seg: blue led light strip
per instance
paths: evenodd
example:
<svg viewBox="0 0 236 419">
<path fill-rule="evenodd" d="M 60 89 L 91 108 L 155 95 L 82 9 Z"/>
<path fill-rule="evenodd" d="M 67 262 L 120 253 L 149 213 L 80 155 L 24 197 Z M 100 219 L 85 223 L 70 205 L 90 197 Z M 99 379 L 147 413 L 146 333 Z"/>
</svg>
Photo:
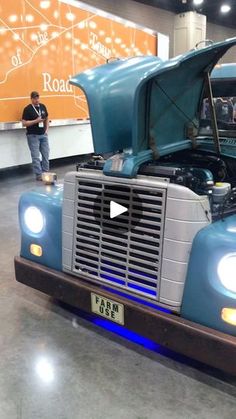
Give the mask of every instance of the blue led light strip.
<svg viewBox="0 0 236 419">
<path fill-rule="evenodd" d="M 102 286 L 101 288 L 110 292 L 112 292 L 112 294 L 118 295 L 126 298 L 129 300 L 131 300 L 143 305 L 153 308 L 153 309 L 167 313 L 172 313 L 172 311 L 163 307 L 157 305 L 148 301 L 146 301 L 139 297 L 132 295 L 127 294 L 124 290 L 124 292 L 117 290 L 113 290 L 115 289 L 108 287 L 110 286 Z M 98 292 L 99 294 L 99 291 Z"/>
<path fill-rule="evenodd" d="M 154 351 L 160 351 L 161 345 L 158 344 L 138 334 L 127 329 L 123 326 L 113 323 L 111 321 L 103 319 L 96 317 L 96 318 L 91 320 L 92 322 L 93 323 L 107 330 L 127 339 L 148 349 Z"/>
</svg>

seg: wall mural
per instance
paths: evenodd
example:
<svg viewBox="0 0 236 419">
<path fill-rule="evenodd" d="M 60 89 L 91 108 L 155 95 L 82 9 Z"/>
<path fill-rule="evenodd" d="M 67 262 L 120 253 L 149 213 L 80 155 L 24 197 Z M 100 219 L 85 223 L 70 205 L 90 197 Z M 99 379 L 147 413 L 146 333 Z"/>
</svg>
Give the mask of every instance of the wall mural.
<svg viewBox="0 0 236 419">
<path fill-rule="evenodd" d="M 89 68 L 106 63 L 107 59 L 114 57 L 122 57 L 138 55 L 157 55 L 157 34 L 150 30 L 139 27 L 132 23 L 93 8 L 80 2 L 71 0 L 17 0 L 0 0 L 0 52 L 1 56 L 0 71 L 0 122 L 15 122 L 21 119 L 22 110 L 29 101 L 29 92 L 37 89 L 41 95 L 41 100 L 48 107 L 50 114 L 50 119 L 88 119 L 88 112 L 85 97 L 79 89 L 71 86 L 68 81 L 70 77 Z"/>
</svg>

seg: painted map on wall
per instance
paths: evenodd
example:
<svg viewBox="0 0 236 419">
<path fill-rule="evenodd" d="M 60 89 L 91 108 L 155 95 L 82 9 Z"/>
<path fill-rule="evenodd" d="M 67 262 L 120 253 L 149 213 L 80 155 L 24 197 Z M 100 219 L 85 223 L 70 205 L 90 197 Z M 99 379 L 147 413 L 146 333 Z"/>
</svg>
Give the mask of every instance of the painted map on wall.
<svg viewBox="0 0 236 419">
<path fill-rule="evenodd" d="M 140 55 L 157 55 L 157 35 L 149 29 L 143 29 L 130 22 L 112 16 L 74 0 L 0 0 L 0 122 L 11 122 L 20 121 L 23 107 L 29 103 L 29 95 L 32 90 L 40 91 L 41 100 L 48 107 L 50 119 L 69 119 L 73 118 L 84 119 L 88 118 L 88 112 L 85 97 L 79 89 L 68 84 L 70 77 L 89 68 L 106 63 L 107 59 L 114 57 L 122 57 Z"/>
</svg>

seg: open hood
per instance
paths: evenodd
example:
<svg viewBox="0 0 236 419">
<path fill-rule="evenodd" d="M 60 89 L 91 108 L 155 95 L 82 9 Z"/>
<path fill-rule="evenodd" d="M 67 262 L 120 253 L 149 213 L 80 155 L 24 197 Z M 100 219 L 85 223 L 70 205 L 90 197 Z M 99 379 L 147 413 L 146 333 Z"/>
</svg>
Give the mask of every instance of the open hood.
<svg viewBox="0 0 236 419">
<path fill-rule="evenodd" d="M 198 122 L 200 105 L 203 95 L 206 74 L 212 70 L 218 61 L 232 46 L 236 45 L 236 37 L 220 43 L 216 43 L 198 50 L 194 50 L 164 62 L 156 57 L 142 57 L 120 60 L 91 69 L 72 78 L 70 83 L 79 87 L 84 91 L 87 98 L 90 114 L 94 146 L 95 152 L 99 153 L 110 152 L 114 153 L 125 148 L 132 148 L 134 157 L 148 150 L 154 151 L 156 156 L 191 147 L 191 141 L 188 137 L 188 127 L 197 126 Z"/>
<path fill-rule="evenodd" d="M 141 81 L 161 66 L 162 62 L 158 57 L 148 56 L 150 57 L 135 57 L 113 61 L 101 66 L 96 67 L 79 74 L 71 79 L 70 83 L 80 88 L 85 94 L 88 103 L 95 153 L 115 152 L 132 146 L 133 114 L 136 90 Z"/>
</svg>

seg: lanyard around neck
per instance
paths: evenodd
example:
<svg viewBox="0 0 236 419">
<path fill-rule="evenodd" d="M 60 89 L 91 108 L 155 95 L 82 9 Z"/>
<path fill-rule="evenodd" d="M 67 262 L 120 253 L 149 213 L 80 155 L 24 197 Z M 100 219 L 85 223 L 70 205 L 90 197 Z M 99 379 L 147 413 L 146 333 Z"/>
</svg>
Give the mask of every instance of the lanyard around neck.
<svg viewBox="0 0 236 419">
<path fill-rule="evenodd" d="M 39 107 L 39 112 L 33 104 L 32 105 L 32 106 L 38 116 L 41 117 L 41 113 L 40 104 Z"/>
</svg>

